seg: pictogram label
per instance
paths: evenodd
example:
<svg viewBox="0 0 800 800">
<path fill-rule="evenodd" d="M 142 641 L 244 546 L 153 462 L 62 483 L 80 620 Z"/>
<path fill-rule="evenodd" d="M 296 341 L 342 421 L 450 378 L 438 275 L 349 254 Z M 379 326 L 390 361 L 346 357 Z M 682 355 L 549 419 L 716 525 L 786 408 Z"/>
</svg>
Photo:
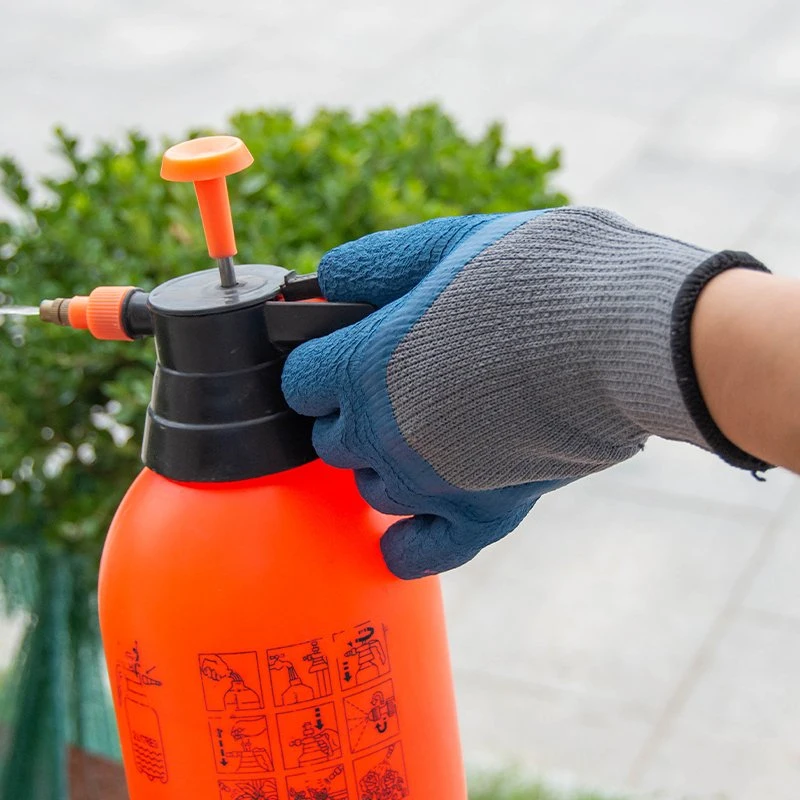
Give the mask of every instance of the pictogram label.
<svg viewBox="0 0 800 800">
<path fill-rule="evenodd" d="M 401 743 L 397 742 L 380 751 L 356 760 L 354 764 L 357 782 L 359 800 L 401 800 L 409 795 Z"/>
<path fill-rule="evenodd" d="M 368 619 L 348 628 L 305 640 L 259 650 L 213 651 L 198 654 L 198 672 L 204 699 L 210 744 L 221 800 L 402 800 L 410 795 L 401 744 L 402 709 L 397 700 L 385 625 Z M 154 721 L 138 710 L 131 713 L 152 752 L 147 753 L 149 773 L 160 775 L 157 756 L 159 739 Z"/>
<path fill-rule="evenodd" d="M 220 800 L 279 800 L 277 781 L 273 779 L 253 779 L 251 780 L 227 780 L 218 782 Z"/>
<path fill-rule="evenodd" d="M 385 639 L 386 632 L 368 621 L 351 629 L 333 635 L 337 653 L 337 661 L 341 688 L 345 691 L 354 687 L 359 687 L 389 673 L 391 668 Z"/>
<path fill-rule="evenodd" d="M 392 681 L 388 680 L 371 687 L 350 695 L 344 698 L 344 703 L 350 747 L 353 752 L 358 752 L 389 741 L 399 733 L 398 717 Z"/>
<path fill-rule="evenodd" d="M 277 721 L 283 760 L 286 769 L 291 769 L 330 762 L 340 759 L 342 755 L 342 744 L 337 722 L 335 707 L 332 701 L 300 710 L 277 714 Z"/>
<path fill-rule="evenodd" d="M 137 770 L 145 775 L 151 780 L 158 780 L 163 783 L 168 782 L 168 775 L 158 716 L 154 708 L 130 694 L 125 699 L 125 712 L 134 755 L 134 762 Z"/>
<path fill-rule="evenodd" d="M 263 709 L 263 694 L 258 666 L 258 657 L 255 651 L 229 653 L 206 653 L 198 655 L 199 669 L 207 711 L 246 711 Z"/>
<path fill-rule="evenodd" d="M 209 723 L 209 730 L 211 738 L 216 771 L 222 774 L 240 775 L 261 773 L 274 771 L 274 762 L 266 715 L 250 716 L 237 716 L 213 719 Z"/>
<path fill-rule="evenodd" d="M 274 705 L 279 706 L 288 706 L 315 700 L 329 696 L 332 692 L 331 669 L 325 643 L 320 638 L 297 644 L 268 650 L 267 655 Z"/>
<path fill-rule="evenodd" d="M 349 800 L 349 797 L 344 765 L 340 763 L 332 767 L 287 778 L 286 782 L 289 800 Z"/>
<path fill-rule="evenodd" d="M 138 640 L 125 653 L 125 661 L 116 663 L 116 691 L 118 703 L 124 714 L 132 747 L 135 769 L 151 780 L 167 783 L 169 777 L 159 717 L 154 705 L 157 700 L 155 694 L 163 687 L 156 667 L 143 659 Z"/>
</svg>

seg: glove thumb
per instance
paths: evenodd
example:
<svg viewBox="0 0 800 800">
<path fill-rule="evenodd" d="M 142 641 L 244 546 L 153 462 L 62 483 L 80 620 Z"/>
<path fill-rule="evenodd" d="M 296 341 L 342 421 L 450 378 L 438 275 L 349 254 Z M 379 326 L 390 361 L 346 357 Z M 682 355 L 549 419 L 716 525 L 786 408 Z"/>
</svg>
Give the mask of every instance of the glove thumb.
<svg viewBox="0 0 800 800">
<path fill-rule="evenodd" d="M 467 216 L 435 219 L 413 226 L 374 233 L 335 248 L 323 256 L 318 268 L 318 275 L 323 296 L 331 302 L 366 302 L 380 308 L 408 293 L 440 262 L 462 242 L 479 228 L 500 215 L 471 215 Z"/>
</svg>

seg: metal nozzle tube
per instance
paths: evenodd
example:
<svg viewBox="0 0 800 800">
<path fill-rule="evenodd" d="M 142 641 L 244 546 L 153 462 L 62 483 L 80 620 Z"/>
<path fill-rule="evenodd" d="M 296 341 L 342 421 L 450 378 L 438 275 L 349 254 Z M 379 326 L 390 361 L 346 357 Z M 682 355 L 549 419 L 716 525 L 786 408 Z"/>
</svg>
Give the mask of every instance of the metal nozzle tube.
<svg viewBox="0 0 800 800">
<path fill-rule="evenodd" d="M 39 316 L 42 321 L 64 326 L 70 326 L 68 314 L 69 303 L 69 299 L 61 298 L 57 298 L 50 300 L 43 300 L 40 305 L 39 310 Z"/>
<path fill-rule="evenodd" d="M 237 281 L 235 275 L 233 257 L 223 257 L 217 259 L 217 262 L 220 274 L 220 280 L 222 288 L 230 288 L 236 285 Z"/>
</svg>

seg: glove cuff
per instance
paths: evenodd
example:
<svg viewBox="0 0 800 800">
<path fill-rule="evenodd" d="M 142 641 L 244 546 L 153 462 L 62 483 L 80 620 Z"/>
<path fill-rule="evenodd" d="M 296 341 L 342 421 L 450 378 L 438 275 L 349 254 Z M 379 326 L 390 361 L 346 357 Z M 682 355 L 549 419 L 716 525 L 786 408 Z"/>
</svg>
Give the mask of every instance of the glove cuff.
<svg viewBox="0 0 800 800">
<path fill-rule="evenodd" d="M 772 466 L 748 454 L 728 439 L 713 420 L 701 392 L 694 365 L 691 348 L 691 321 L 699 296 L 707 284 L 718 275 L 730 269 L 741 268 L 764 272 L 769 272 L 766 266 L 747 253 L 730 251 L 723 251 L 708 258 L 687 276 L 679 291 L 672 309 L 671 338 L 672 360 L 678 386 L 688 413 L 696 428 L 707 444 L 708 448 L 730 465 L 756 473 L 768 470 Z"/>
</svg>

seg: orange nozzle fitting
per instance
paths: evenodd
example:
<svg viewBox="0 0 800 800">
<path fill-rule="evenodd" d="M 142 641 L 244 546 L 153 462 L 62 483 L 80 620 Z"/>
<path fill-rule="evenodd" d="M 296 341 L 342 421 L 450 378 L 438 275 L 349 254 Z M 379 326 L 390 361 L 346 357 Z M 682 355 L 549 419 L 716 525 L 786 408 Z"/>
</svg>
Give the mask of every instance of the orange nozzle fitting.
<svg viewBox="0 0 800 800">
<path fill-rule="evenodd" d="M 75 296 L 69 299 L 59 298 L 43 301 L 40 306 L 40 318 L 44 321 L 80 329 L 87 329 L 96 339 L 133 341 L 126 331 L 123 318 L 123 310 L 125 302 L 131 292 L 135 291 L 135 287 L 104 287 L 95 288 L 89 296 Z"/>
<path fill-rule="evenodd" d="M 190 140 L 170 147 L 162 158 L 161 175 L 164 180 L 194 183 L 209 254 L 219 261 L 223 287 L 235 285 L 231 259 L 237 252 L 233 225 L 225 177 L 240 171 L 251 165 L 254 159 L 243 142 L 235 136 L 211 136 Z"/>
</svg>

